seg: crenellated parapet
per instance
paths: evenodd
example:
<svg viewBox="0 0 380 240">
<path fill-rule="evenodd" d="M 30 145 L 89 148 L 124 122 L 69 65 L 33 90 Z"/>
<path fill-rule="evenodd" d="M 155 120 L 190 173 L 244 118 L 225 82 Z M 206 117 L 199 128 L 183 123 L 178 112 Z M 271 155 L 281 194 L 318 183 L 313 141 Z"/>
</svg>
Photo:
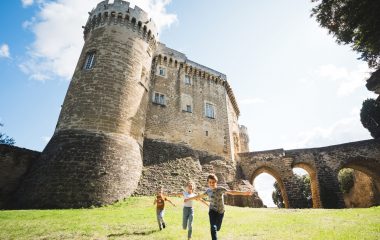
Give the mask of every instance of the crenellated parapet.
<svg viewBox="0 0 380 240">
<path fill-rule="evenodd" d="M 159 65 L 178 69 L 182 69 L 188 75 L 192 77 L 198 77 L 215 83 L 221 85 L 225 88 L 232 105 L 237 116 L 241 114 L 235 97 L 232 88 L 228 82 L 226 75 L 217 71 L 202 65 L 188 59 L 186 55 L 173 49 L 166 47 L 166 44 L 159 43 L 157 49 L 155 56 L 153 61 L 155 66 Z"/>
<path fill-rule="evenodd" d="M 86 24 L 83 28 L 84 28 L 84 38 L 86 39 L 89 33 L 93 30 L 97 28 L 102 27 L 106 25 L 119 25 L 125 27 L 134 31 L 140 35 L 142 39 L 149 43 L 152 49 L 155 49 L 157 34 L 157 30 L 155 24 L 152 20 L 147 13 L 137 6 L 131 8 L 129 2 L 120 0 L 115 0 L 113 4 L 108 2 L 110 1 L 106 0 L 101 2 L 89 13 L 89 17 Z"/>
</svg>

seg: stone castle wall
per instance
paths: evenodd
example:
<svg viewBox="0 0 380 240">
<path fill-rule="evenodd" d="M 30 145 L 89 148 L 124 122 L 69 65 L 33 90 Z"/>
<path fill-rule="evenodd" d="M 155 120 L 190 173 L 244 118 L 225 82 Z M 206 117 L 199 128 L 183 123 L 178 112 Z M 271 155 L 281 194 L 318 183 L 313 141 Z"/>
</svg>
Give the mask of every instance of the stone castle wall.
<svg viewBox="0 0 380 240">
<path fill-rule="evenodd" d="M 128 196 L 135 190 L 141 175 L 142 163 L 142 147 L 144 136 L 146 111 L 149 97 L 150 75 L 152 59 L 156 44 L 155 38 L 156 34 L 154 24 L 147 15 L 138 7 L 130 8 L 129 3 L 118 0 L 110 4 L 106 1 L 99 3 L 96 8 L 92 10 L 84 30 L 85 43 L 63 104 L 55 133 L 40 157 L 32 167 L 28 175 L 24 180 L 16 195 L 16 207 L 25 208 L 64 208 L 97 206 L 111 203 Z M 92 65 L 87 61 L 92 54 Z"/>
<path fill-rule="evenodd" d="M 22 148 L 0 144 L 0 210 L 7 205 L 5 204 L 11 200 L 11 196 L 16 190 L 19 185 L 21 180 L 26 173 L 29 169 L 32 164 L 37 160 L 41 153 L 34 151 Z"/>
<path fill-rule="evenodd" d="M 212 80 L 202 72 L 201 74 L 202 66 L 198 64 L 193 66 L 188 63 L 186 56 L 161 44 L 157 49 L 154 68 L 155 73 L 152 79 L 152 86 L 150 94 L 150 101 L 148 109 L 145 136 L 150 139 L 155 139 L 177 144 L 184 144 L 195 149 L 225 156 L 230 160 L 233 160 L 232 137 L 232 125 L 233 123 L 237 126 L 237 118 L 233 108 L 228 106 L 228 98 L 226 89 L 221 80 Z M 214 106 L 214 117 L 208 117 L 205 115 L 207 102 Z M 161 94 L 165 96 L 165 102 L 161 104 L 155 103 L 155 94 Z M 218 72 L 205 67 L 204 71 L 211 75 Z M 230 117 L 234 113 L 234 123 L 230 122 Z M 164 68 L 165 74 L 160 75 L 160 68 Z"/>
<path fill-rule="evenodd" d="M 219 180 L 218 184 L 229 189 L 244 191 L 250 190 L 255 192 L 252 196 L 225 196 L 225 203 L 229 205 L 245 207 L 262 207 L 263 204 L 257 193 L 248 181 L 240 180 L 236 173 L 236 166 L 232 162 L 228 162 L 220 156 L 214 155 L 204 151 L 198 151 L 190 148 L 185 145 L 169 143 L 150 139 L 145 139 L 144 144 L 144 164 L 142 176 L 140 180 L 139 185 L 134 195 L 154 195 L 158 187 L 163 187 L 166 194 L 170 195 L 182 192 L 184 187 L 189 180 L 195 182 L 197 193 L 203 193 L 207 187 L 207 177 L 211 172 L 218 176 Z"/>
</svg>

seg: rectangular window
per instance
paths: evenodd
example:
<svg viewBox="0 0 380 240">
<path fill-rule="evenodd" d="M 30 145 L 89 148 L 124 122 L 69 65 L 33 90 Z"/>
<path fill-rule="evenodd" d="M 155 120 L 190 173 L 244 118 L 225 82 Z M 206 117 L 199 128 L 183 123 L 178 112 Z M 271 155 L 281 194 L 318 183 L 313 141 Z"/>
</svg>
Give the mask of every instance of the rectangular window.
<svg viewBox="0 0 380 240">
<path fill-rule="evenodd" d="M 88 53 L 87 54 L 86 59 L 84 67 L 84 69 L 89 70 L 93 68 L 94 64 L 95 52 L 90 52 Z"/>
<path fill-rule="evenodd" d="M 186 85 L 191 85 L 191 79 L 189 75 L 185 75 L 184 81 Z"/>
<path fill-rule="evenodd" d="M 192 112 L 192 108 L 191 105 L 186 105 L 186 111 L 191 113 Z"/>
<path fill-rule="evenodd" d="M 205 109 L 205 113 L 206 117 L 211 118 L 215 118 L 215 114 L 214 105 L 213 105 L 210 103 L 206 103 Z"/>
<path fill-rule="evenodd" d="M 160 66 L 159 69 L 159 75 L 162 76 L 166 76 L 166 68 Z"/>
<path fill-rule="evenodd" d="M 154 97 L 153 102 L 161 105 L 166 105 L 165 96 L 164 94 L 159 93 L 155 92 L 154 95 Z"/>
</svg>

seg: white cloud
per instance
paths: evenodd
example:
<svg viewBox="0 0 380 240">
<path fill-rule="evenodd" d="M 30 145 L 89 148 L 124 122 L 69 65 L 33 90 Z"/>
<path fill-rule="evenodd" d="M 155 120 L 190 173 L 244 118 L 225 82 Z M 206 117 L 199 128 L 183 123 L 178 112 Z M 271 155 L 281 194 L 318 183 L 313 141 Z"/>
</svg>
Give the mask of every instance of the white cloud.
<svg viewBox="0 0 380 240">
<path fill-rule="evenodd" d="M 20 64 L 20 69 L 32 79 L 41 80 L 45 80 L 57 77 L 64 79 L 70 79 L 72 75 L 83 45 L 83 29 L 80 27 L 85 24 L 88 16 L 88 12 L 96 6 L 99 0 L 84 0 L 80 1 L 74 0 L 68 0 L 42 1 L 36 1 L 39 5 L 40 10 L 37 15 L 30 20 L 23 23 L 23 27 L 31 30 L 35 35 L 35 41 L 29 46 L 27 59 Z M 169 26 L 177 20 L 176 15 L 167 13 L 165 8 L 172 0 L 132 0 L 130 4 L 138 3 L 138 6 L 150 13 L 151 17 L 156 23 L 158 30 Z"/>
<path fill-rule="evenodd" d="M 339 120 L 328 127 L 317 127 L 312 129 L 308 131 L 302 132 L 297 135 L 293 141 L 289 141 L 289 143 L 285 144 L 284 148 L 288 149 L 305 148 L 316 147 L 320 147 L 348 142 L 361 140 L 370 139 L 371 137 L 367 129 L 364 128 L 361 123 L 359 113 L 360 111 L 357 107 L 351 110 L 351 115 L 345 118 Z"/>
<path fill-rule="evenodd" d="M 321 78 L 334 81 L 338 83 L 337 95 L 341 97 L 350 95 L 365 84 L 370 75 L 370 70 L 367 65 L 363 63 L 358 65 L 356 69 L 350 70 L 346 68 L 342 67 L 338 67 L 331 64 L 322 66 L 321 65 L 317 71 L 317 75 Z"/>
<path fill-rule="evenodd" d="M 0 58 L 8 58 L 10 57 L 9 46 L 6 44 L 2 44 L 0 47 Z"/>
<path fill-rule="evenodd" d="M 239 101 L 240 104 L 244 104 L 248 105 L 252 104 L 263 103 L 266 101 L 260 98 L 247 98 L 245 99 L 241 99 L 243 100 Z"/>
<path fill-rule="evenodd" d="M 27 7 L 33 4 L 35 2 L 32 0 L 22 0 L 22 3 L 23 7 Z"/>
</svg>

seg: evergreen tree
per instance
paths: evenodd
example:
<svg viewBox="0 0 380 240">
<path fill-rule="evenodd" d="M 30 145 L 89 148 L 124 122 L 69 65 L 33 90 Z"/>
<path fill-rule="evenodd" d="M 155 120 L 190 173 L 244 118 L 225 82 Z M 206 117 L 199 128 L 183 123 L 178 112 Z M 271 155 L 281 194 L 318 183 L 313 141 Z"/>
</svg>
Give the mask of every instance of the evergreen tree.
<svg viewBox="0 0 380 240">
<path fill-rule="evenodd" d="M 15 144 L 15 140 L 12 138 L 1 132 L 0 133 L 0 144 L 13 145 Z M 4 124 L 0 123 L 0 127 L 3 127 L 3 125 Z"/>
</svg>

